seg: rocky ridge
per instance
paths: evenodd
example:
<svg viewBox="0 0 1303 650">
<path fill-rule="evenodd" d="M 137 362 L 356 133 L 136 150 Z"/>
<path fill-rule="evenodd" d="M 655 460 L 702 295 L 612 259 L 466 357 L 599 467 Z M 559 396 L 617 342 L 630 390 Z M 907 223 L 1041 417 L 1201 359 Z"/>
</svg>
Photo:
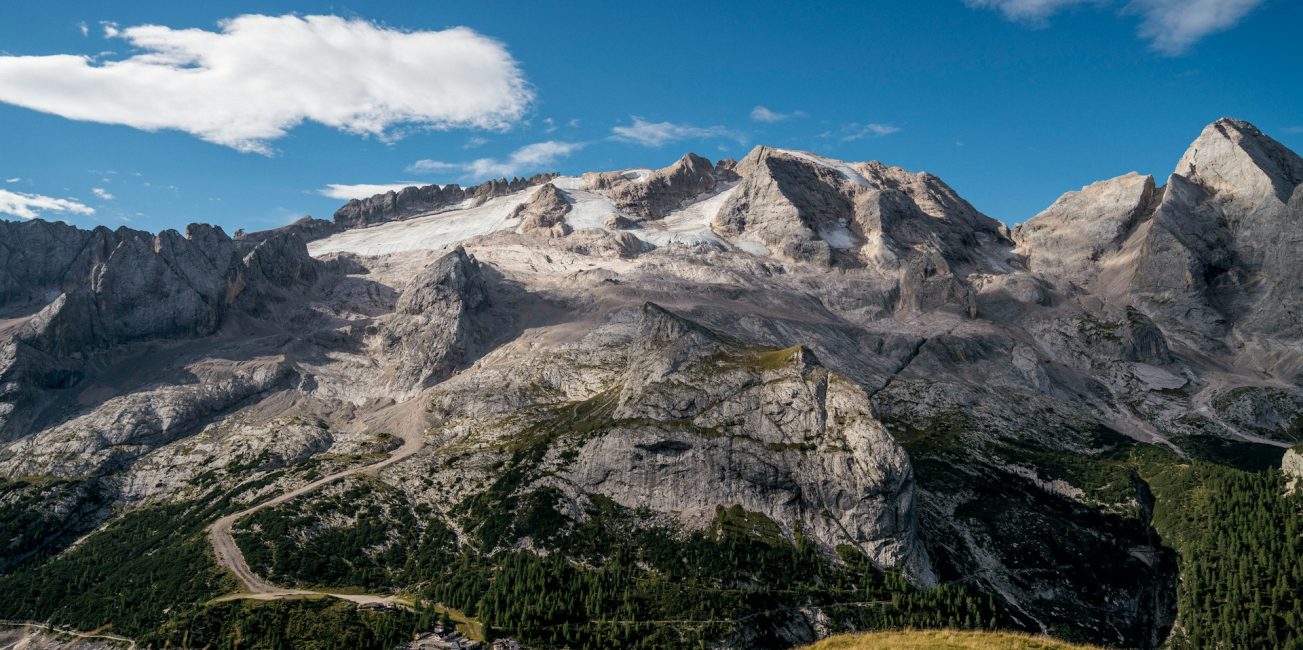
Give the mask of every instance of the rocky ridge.
<svg viewBox="0 0 1303 650">
<path fill-rule="evenodd" d="M 551 180 L 557 174 L 546 173 L 534 175 L 528 178 L 496 179 L 477 185 L 463 188 L 457 184 L 414 186 L 362 199 L 353 199 L 337 210 L 333 219 L 336 226 L 342 229 L 362 227 L 388 222 L 443 209 L 465 203 L 476 204 L 491 198 L 510 194 Z"/>
</svg>

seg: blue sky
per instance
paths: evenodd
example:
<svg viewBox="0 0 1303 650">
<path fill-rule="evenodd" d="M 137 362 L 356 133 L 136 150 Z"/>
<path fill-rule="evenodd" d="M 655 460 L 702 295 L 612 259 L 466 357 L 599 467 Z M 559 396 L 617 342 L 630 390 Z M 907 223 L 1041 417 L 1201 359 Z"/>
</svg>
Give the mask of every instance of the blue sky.
<svg viewBox="0 0 1303 650">
<path fill-rule="evenodd" d="M 1303 3 L 1281 0 L 945 0 L 887 3 L 694 2 L 616 3 L 422 2 L 97 3 L 49 1 L 7 4 L 0 27 L 0 213 L 12 219 L 35 215 L 77 224 L 160 230 L 202 220 L 233 230 L 271 228 L 305 214 L 326 218 L 363 184 L 477 182 L 491 175 L 666 165 L 688 150 L 713 158 L 742 156 L 756 144 L 800 148 L 847 160 L 878 160 L 939 175 L 983 211 L 1012 225 L 1033 215 L 1065 191 L 1133 170 L 1164 178 L 1201 127 L 1223 115 L 1247 119 L 1295 150 L 1303 150 L 1303 50 L 1296 44 Z"/>
</svg>

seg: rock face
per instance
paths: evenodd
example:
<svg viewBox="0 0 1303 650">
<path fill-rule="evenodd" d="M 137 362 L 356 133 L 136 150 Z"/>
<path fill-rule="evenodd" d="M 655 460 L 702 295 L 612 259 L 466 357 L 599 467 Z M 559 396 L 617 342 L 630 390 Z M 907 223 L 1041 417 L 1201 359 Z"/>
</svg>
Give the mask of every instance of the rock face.
<svg viewBox="0 0 1303 650">
<path fill-rule="evenodd" d="M 291 233 L 296 235 L 305 242 L 308 242 L 330 236 L 340 231 L 341 227 L 332 221 L 317 219 L 310 216 L 305 216 L 288 225 L 273 229 L 249 233 L 239 229 L 235 234 L 235 239 L 256 243 L 278 234 Z"/>
<path fill-rule="evenodd" d="M 1287 491 L 1292 494 L 1300 490 L 1300 486 L 1303 486 L 1303 451 L 1297 446 L 1286 451 L 1283 457 L 1281 469 L 1285 475 L 1287 480 Z"/>
<path fill-rule="evenodd" d="M 408 218 L 413 216 L 446 208 L 466 201 L 480 202 L 493 197 L 501 196 L 549 181 L 557 176 L 553 173 L 533 175 L 528 178 L 497 179 L 463 189 L 457 184 L 443 185 L 414 186 L 373 196 L 365 199 L 353 199 L 336 211 L 333 223 L 342 228 L 355 228 Z"/>
<path fill-rule="evenodd" d="M 653 172 L 641 178 L 631 180 L 618 173 L 596 174 L 590 182 L 595 189 L 608 190 L 613 203 L 626 214 L 645 219 L 659 219 L 691 199 L 714 190 L 719 182 L 726 182 L 737 177 L 723 162 L 718 169 L 708 160 L 695 154 L 689 153 L 668 167 Z"/>
<path fill-rule="evenodd" d="M 824 367 L 806 347 L 777 350 L 741 345 L 651 302 L 617 314 L 612 322 L 562 352 L 505 370 L 511 376 L 457 377 L 435 391 L 432 408 L 458 446 L 484 455 L 466 465 L 504 467 L 506 472 L 524 472 L 514 457 L 500 458 L 504 443 L 555 435 L 540 466 L 527 468 L 538 479 L 517 488 L 520 499 L 545 485 L 560 490 L 572 500 L 571 512 L 592 496 L 602 496 L 630 509 L 645 508 L 672 517 L 689 529 L 705 529 L 721 507 L 735 506 L 768 516 L 790 534 L 799 528 L 830 551 L 838 545 L 856 546 L 882 567 L 900 567 L 921 585 L 935 582 L 926 553 L 915 534 L 913 474 L 904 452 L 874 418 L 866 392 Z M 585 414 L 538 430 L 539 410 Z M 585 376 L 569 379 L 576 365 L 589 369 Z M 571 396 L 561 407 L 549 403 L 558 394 Z M 497 389 L 494 397 L 479 393 L 490 385 Z"/>
<path fill-rule="evenodd" d="M 992 261 L 1002 267 L 1007 239 L 1003 227 L 973 208 L 936 177 L 874 163 L 849 165 L 810 154 L 757 147 L 736 166 L 743 180 L 720 209 L 712 224 L 716 232 L 728 238 L 758 243 L 780 258 L 813 263 L 820 266 L 869 267 L 897 285 L 898 309 L 917 312 L 947 306 L 970 315 L 976 314 L 976 300 L 964 277 L 975 270 L 991 270 Z"/>
<path fill-rule="evenodd" d="M 548 183 L 539 188 L 528 202 L 518 205 L 510 214 L 511 219 L 520 219 L 520 228 L 522 232 L 545 230 L 564 235 L 569 233 L 569 228 L 565 221 L 565 216 L 571 209 L 570 201 L 552 184 Z"/>
<path fill-rule="evenodd" d="M 1247 123 L 1222 119 L 1204 130 L 1164 183 L 1132 173 L 1073 191 L 1012 232 L 975 209 L 937 177 L 876 163 L 847 163 L 800 151 L 757 147 L 738 163 L 686 156 L 668 168 L 406 190 L 346 204 L 332 222 L 311 220 L 232 239 L 208 225 L 157 234 L 40 222 L 0 223 L 0 477 L 61 481 L 60 512 L 87 512 L 90 528 L 119 509 L 257 484 L 265 498 L 394 448 L 390 432 L 422 448 L 373 473 L 389 497 L 484 554 L 513 550 L 558 553 L 539 526 L 573 531 L 604 508 L 636 513 L 619 522 L 690 535 L 736 508 L 785 540 L 810 539 L 827 554 L 855 547 L 880 567 L 899 567 L 915 584 L 959 583 L 993 599 L 1013 624 L 1123 647 L 1159 647 L 1173 625 L 1178 564 L 1149 521 L 1155 505 L 1143 478 L 1117 465 L 1146 444 L 1212 463 L 1267 462 L 1303 438 L 1303 264 L 1303 161 Z M 855 622 L 829 608 L 803 625 L 826 630 Z M 1293 476 L 1300 474 L 1297 448 L 1281 464 Z"/>
<path fill-rule="evenodd" d="M 12 291 L 13 305 L 23 315 L 13 321 L 0 368 L 4 388 L 0 401 L 0 440 L 13 438 L 38 417 L 42 392 L 76 382 L 91 352 L 143 340 L 204 336 L 214 333 L 233 311 L 257 314 L 289 292 L 299 291 L 317 282 L 320 263 L 308 256 L 303 242 L 293 234 L 281 233 L 256 243 L 235 242 L 217 227 L 190 225 L 184 237 L 173 230 L 154 236 L 139 231 L 98 229 L 81 235 L 37 222 L 14 224 L 19 242 L 35 237 L 47 246 L 46 263 L 32 269 L 21 256 L 11 255 L 5 276 L 29 289 Z M 41 306 L 41 293 L 48 302 Z"/>
<path fill-rule="evenodd" d="M 708 524 L 721 504 L 739 504 L 747 511 L 763 513 L 789 530 L 798 525 L 830 549 L 841 543 L 858 547 L 881 566 L 899 566 L 923 585 L 935 582 L 926 555 L 915 536 L 913 476 L 904 452 L 873 417 L 866 393 L 822 366 L 811 351 L 802 347 L 773 351 L 741 350 L 696 324 L 650 303 L 645 304 L 628 352 L 629 365 L 617 395 L 611 395 L 614 422 L 629 422 L 582 446 L 572 469 L 565 474 L 581 488 L 601 493 L 631 508 L 642 506 L 673 513 L 699 528 Z M 679 421 L 688 426 L 672 433 L 665 425 Z"/>
<path fill-rule="evenodd" d="M 1083 287 L 1090 286 L 1099 274 L 1099 259 L 1119 250 L 1126 237 L 1141 219 L 1148 217 L 1154 207 L 1152 203 L 1156 196 L 1153 177 L 1131 174 L 1092 184 L 1079 191 L 1065 194 L 1047 209 L 1013 231 L 1013 237 L 1026 256 L 1029 270 L 1062 283 L 1075 283 Z"/>
<path fill-rule="evenodd" d="M 1163 188 L 1155 190 L 1148 178 L 1132 175 L 1097 184 L 1065 196 L 1051 208 L 1019 228 L 1016 236 L 1032 270 L 1079 286 L 1113 303 L 1135 305 L 1172 333 L 1206 345 L 1217 345 L 1228 336 L 1243 337 L 1264 348 L 1279 349 L 1284 341 L 1299 341 L 1303 326 L 1287 305 L 1303 286 L 1303 273 L 1292 259 L 1303 230 L 1303 198 L 1296 192 L 1303 175 L 1303 159 L 1243 121 L 1224 119 L 1208 126 L 1188 149 Z M 1268 362 L 1270 371 L 1299 372 L 1298 354 L 1287 352 Z"/>
<path fill-rule="evenodd" d="M 473 358 L 476 352 L 492 340 L 500 327 L 488 316 L 491 305 L 487 284 L 481 265 L 459 248 L 440 258 L 418 273 L 398 298 L 394 317 L 386 325 L 380 336 L 380 346 L 392 365 L 393 386 L 400 390 L 420 389 L 446 378 L 460 365 Z"/>
</svg>

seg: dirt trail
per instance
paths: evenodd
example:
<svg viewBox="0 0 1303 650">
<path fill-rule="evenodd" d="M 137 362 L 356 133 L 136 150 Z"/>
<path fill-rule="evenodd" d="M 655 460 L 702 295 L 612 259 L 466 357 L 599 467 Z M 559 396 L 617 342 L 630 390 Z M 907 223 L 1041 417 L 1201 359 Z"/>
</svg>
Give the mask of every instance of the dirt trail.
<svg viewBox="0 0 1303 650">
<path fill-rule="evenodd" d="M 5 647 L 5 650 L 14 650 L 30 647 L 43 647 L 38 635 L 42 633 L 54 638 L 62 636 L 68 636 L 89 641 L 100 640 L 111 641 L 114 646 L 126 643 L 128 650 L 135 650 L 138 646 L 135 640 L 123 636 L 100 631 L 83 632 L 36 622 L 0 620 L 0 625 L 17 628 L 23 631 L 23 637 L 11 645 Z"/>
<path fill-rule="evenodd" d="M 399 406 L 397 417 L 388 418 L 386 423 L 393 425 L 402 442 L 401 446 L 386 458 L 378 462 L 337 472 L 281 494 L 267 501 L 216 520 L 208 529 L 208 537 L 219 565 L 229 570 L 240 584 L 240 592 L 224 596 L 218 600 L 248 599 L 269 600 L 310 596 L 328 596 L 362 604 L 384 603 L 411 606 L 410 600 L 392 596 L 365 594 L 352 594 L 278 587 L 263 580 L 249 566 L 232 535 L 233 526 L 243 518 L 264 509 L 279 505 L 331 483 L 350 476 L 375 475 L 385 468 L 412 456 L 424 447 L 424 426 L 419 414 L 411 413 L 412 409 Z"/>
</svg>

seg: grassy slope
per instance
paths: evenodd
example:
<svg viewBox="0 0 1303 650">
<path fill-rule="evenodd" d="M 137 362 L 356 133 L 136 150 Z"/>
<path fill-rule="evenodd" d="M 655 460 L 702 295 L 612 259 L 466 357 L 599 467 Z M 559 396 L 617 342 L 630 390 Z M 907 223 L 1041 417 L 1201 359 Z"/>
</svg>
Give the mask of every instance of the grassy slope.
<svg viewBox="0 0 1303 650">
<path fill-rule="evenodd" d="M 947 630 L 908 630 L 834 636 L 807 647 L 806 650 L 1030 650 L 1090 650 L 1093 646 L 1071 644 L 1047 638 L 1006 632 L 990 632 Z"/>
</svg>

